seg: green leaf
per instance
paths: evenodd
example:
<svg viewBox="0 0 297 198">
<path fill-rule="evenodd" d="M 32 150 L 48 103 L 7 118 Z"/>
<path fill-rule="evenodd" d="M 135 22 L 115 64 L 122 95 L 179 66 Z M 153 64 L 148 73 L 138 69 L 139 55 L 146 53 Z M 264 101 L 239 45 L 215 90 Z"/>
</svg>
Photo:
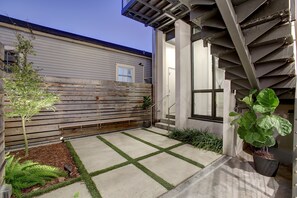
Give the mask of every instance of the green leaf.
<svg viewBox="0 0 297 198">
<path fill-rule="evenodd" d="M 292 125 L 288 120 L 276 115 L 270 115 L 272 116 L 267 115 L 261 118 L 257 121 L 257 125 L 261 128 L 265 130 L 269 130 L 270 129 L 275 128 L 280 135 L 284 136 L 290 134 L 292 130 Z"/>
<path fill-rule="evenodd" d="M 268 130 L 274 128 L 272 127 L 277 127 L 279 124 L 279 122 L 274 116 L 266 115 L 257 120 L 257 125 L 261 128 L 265 130 Z"/>
<path fill-rule="evenodd" d="M 272 89 L 268 88 L 266 88 L 259 92 L 259 94 L 257 96 L 257 101 L 259 104 L 260 105 L 264 107 L 268 107 L 274 109 L 279 105 L 279 100 L 275 93 Z"/>
<path fill-rule="evenodd" d="M 237 124 L 240 118 L 235 118 L 237 119 L 232 120 L 230 123 L 231 126 L 236 124 L 236 122 Z"/>
<path fill-rule="evenodd" d="M 241 127 L 240 126 L 237 130 L 237 132 L 240 138 L 244 140 L 246 135 L 248 134 L 248 132 L 245 128 Z"/>
<path fill-rule="evenodd" d="M 245 141 L 248 143 L 252 144 L 253 146 L 253 142 L 254 142 L 261 137 L 260 136 L 258 133 L 250 132 L 248 132 L 245 137 Z"/>
<path fill-rule="evenodd" d="M 283 118 L 279 116 L 273 115 L 273 118 L 278 121 L 278 125 L 275 126 L 276 129 L 281 136 L 284 136 L 290 134 L 292 130 L 292 125 L 288 120 Z"/>
<path fill-rule="evenodd" d="M 251 106 L 253 103 L 252 99 L 248 96 L 244 97 L 241 101 L 243 102 L 249 106 Z"/>
<path fill-rule="evenodd" d="M 255 104 L 257 105 L 253 105 L 253 110 L 258 113 L 266 114 L 267 113 L 271 113 L 275 111 L 275 108 L 262 106 L 263 105 Z"/>
<path fill-rule="evenodd" d="M 271 137 L 266 138 L 266 142 L 265 143 L 264 142 L 265 146 L 269 147 L 274 146 L 276 142 L 274 137 L 273 136 L 269 136 Z"/>
<path fill-rule="evenodd" d="M 249 129 L 255 125 L 257 118 L 256 114 L 255 113 L 251 111 L 248 111 L 244 113 L 237 122 L 239 126 L 241 126 L 245 128 L 245 129 Z"/>
<path fill-rule="evenodd" d="M 230 112 L 229 115 L 230 117 L 239 116 L 241 114 L 234 112 Z"/>
</svg>

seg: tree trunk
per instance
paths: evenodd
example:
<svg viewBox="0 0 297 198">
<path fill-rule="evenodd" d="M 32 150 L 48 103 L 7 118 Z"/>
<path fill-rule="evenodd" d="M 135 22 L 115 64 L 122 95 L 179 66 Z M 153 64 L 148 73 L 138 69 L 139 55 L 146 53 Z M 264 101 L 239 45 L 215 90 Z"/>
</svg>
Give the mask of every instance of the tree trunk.
<svg viewBox="0 0 297 198">
<path fill-rule="evenodd" d="M 24 139 L 25 145 L 25 157 L 29 156 L 28 155 L 28 143 L 26 131 L 25 123 L 25 119 L 26 118 L 22 117 L 22 126 Z"/>
</svg>

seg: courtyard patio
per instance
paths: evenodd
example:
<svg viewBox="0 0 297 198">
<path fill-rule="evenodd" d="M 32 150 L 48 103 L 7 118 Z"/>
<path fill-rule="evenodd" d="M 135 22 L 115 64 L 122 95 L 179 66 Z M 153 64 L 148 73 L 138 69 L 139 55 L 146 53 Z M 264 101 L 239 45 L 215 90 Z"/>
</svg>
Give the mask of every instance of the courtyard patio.
<svg viewBox="0 0 297 198">
<path fill-rule="evenodd" d="M 116 133 L 106 134 L 71 140 L 70 142 L 85 168 L 95 184 L 102 197 L 106 197 L 110 198 L 115 197 L 159 197 L 176 186 L 197 173 L 218 159 L 222 157 L 222 155 L 212 152 L 198 149 L 191 146 L 166 137 L 167 131 L 162 129 L 152 128 L 151 131 L 142 129 L 138 129 L 128 130 Z M 78 182 L 43 195 L 40 197 L 57 197 L 62 194 L 65 197 L 73 197 L 75 193 L 79 192 L 79 197 L 87 198 L 92 197 L 88 191 L 86 185 L 82 182 Z"/>
<path fill-rule="evenodd" d="M 89 137 L 70 140 L 71 144 L 101 196 L 110 198 L 157 197 L 169 198 L 174 197 L 240 197 L 290 197 L 291 191 L 289 178 L 290 172 L 281 168 L 280 173 L 276 178 L 266 177 L 256 173 L 250 163 L 251 159 L 248 154 L 242 154 L 242 159 L 229 157 L 212 152 L 199 149 L 172 139 L 166 137 L 168 131 L 152 127 L 154 128 L 147 129 L 135 129 Z M 85 198 L 92 197 L 87 187 L 83 181 L 78 182 L 39 196 L 43 198 L 58 197 L 62 194 L 66 198 L 70 198 L 77 194 L 81 197 Z"/>
</svg>

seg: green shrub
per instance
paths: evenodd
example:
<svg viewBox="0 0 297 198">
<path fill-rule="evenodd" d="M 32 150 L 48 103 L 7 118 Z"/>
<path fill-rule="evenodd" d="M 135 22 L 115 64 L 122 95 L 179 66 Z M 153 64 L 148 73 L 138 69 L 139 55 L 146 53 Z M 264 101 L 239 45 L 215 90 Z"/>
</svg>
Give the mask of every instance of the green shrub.
<svg viewBox="0 0 297 198">
<path fill-rule="evenodd" d="M 151 97 L 149 96 L 144 96 L 143 99 L 142 109 L 144 110 L 148 110 L 148 108 L 152 106 L 153 103 Z"/>
<path fill-rule="evenodd" d="M 31 187 L 38 184 L 41 185 L 45 185 L 47 181 L 49 181 L 55 178 L 68 175 L 65 172 L 55 167 L 45 165 L 41 165 L 38 163 L 33 162 L 29 160 L 22 163 L 20 163 L 20 159 L 18 157 L 18 159 L 11 155 L 7 155 L 6 157 L 5 174 L 5 178 L 4 176 L 5 181 L 7 184 L 11 184 L 13 189 L 13 193 L 16 197 L 20 197 L 21 195 L 21 190 L 24 189 Z"/>
<path fill-rule="evenodd" d="M 235 118 L 232 123 L 238 126 L 237 130 L 238 136 L 242 139 L 247 143 L 259 148 L 266 148 L 274 146 L 276 142 L 274 136 L 276 131 L 280 136 L 285 136 L 291 133 L 292 129 L 292 125 L 290 121 L 275 114 L 275 110 L 279 105 L 280 102 L 275 92 L 271 88 L 266 88 L 259 92 L 256 90 L 251 90 L 248 96 L 244 97 L 241 101 L 247 105 L 248 110 L 241 113 L 232 112 L 228 115 Z"/>
<path fill-rule="evenodd" d="M 199 148 L 219 153 L 222 153 L 222 148 L 223 144 L 222 139 L 221 139 L 210 133 L 206 130 L 192 129 L 175 129 L 169 133 L 169 138 L 175 139 L 192 145 L 198 148 Z"/>
</svg>

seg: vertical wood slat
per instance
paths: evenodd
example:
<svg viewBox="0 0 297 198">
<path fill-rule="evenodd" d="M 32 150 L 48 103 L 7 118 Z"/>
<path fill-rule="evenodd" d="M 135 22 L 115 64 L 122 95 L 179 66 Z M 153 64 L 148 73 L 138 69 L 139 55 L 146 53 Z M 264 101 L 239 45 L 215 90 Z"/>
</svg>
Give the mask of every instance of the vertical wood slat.
<svg viewBox="0 0 297 198">
<path fill-rule="evenodd" d="M 144 120 L 150 120 L 151 113 L 146 111 L 142 110 L 141 106 L 143 101 L 143 96 L 151 95 L 152 84 L 138 83 L 127 83 L 111 81 L 105 81 L 68 78 L 54 77 L 45 77 L 45 86 L 52 92 L 59 94 L 61 101 L 55 105 L 57 111 L 43 111 L 39 114 L 33 117 L 31 121 L 27 123 L 27 129 L 28 139 L 31 144 L 37 144 L 43 142 L 58 142 L 61 136 L 70 138 L 73 137 L 82 136 L 105 132 L 120 130 L 140 126 Z M 5 133 L 6 142 L 6 146 L 11 147 L 19 146 L 23 143 L 23 139 L 20 118 L 10 118 L 5 120 L 6 128 Z M 134 118 L 136 121 L 105 124 L 101 128 L 95 125 L 79 127 L 75 127 L 70 129 L 59 129 L 59 125 L 64 124 L 68 124 L 80 122 L 91 122 L 99 120 L 119 119 Z M 5 105 L 9 103 L 5 98 Z"/>
<path fill-rule="evenodd" d="M 5 154 L 4 132 L 4 125 L 3 110 L 3 91 L 2 80 L 0 79 L 0 187 L 3 183 L 5 170 Z M 4 66 L 3 65 L 4 55 L 4 47 L 2 43 L 0 43 L 0 67 Z M 0 78 L 2 78 L 3 76 L 3 74 L 1 70 L 0 71 Z"/>
</svg>

